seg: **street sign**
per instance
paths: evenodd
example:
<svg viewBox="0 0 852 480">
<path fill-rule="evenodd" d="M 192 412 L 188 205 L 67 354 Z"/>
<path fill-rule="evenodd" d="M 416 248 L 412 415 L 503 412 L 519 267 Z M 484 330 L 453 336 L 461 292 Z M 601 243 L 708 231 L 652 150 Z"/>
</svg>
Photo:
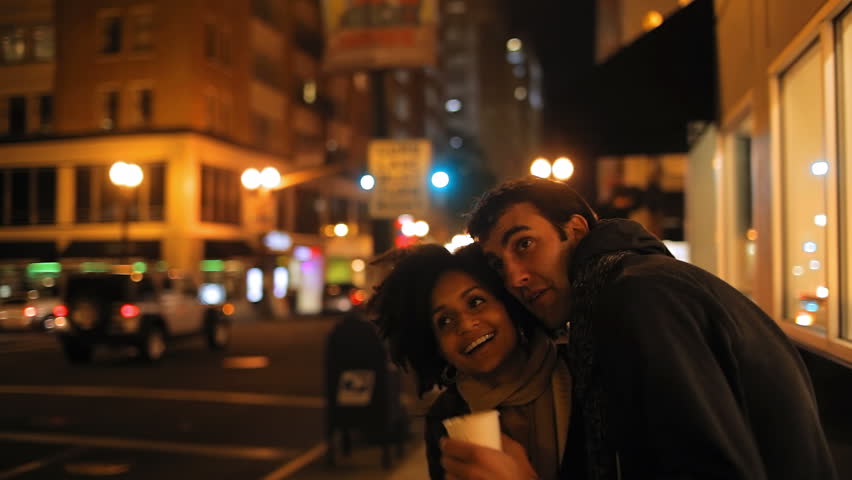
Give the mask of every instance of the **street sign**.
<svg viewBox="0 0 852 480">
<path fill-rule="evenodd" d="M 420 139 L 384 140 L 371 140 L 368 147 L 368 170 L 375 178 L 375 186 L 370 194 L 369 213 L 374 218 L 395 218 L 402 214 L 422 215 L 428 210 L 428 177 L 431 155 L 431 144 L 428 140 Z"/>
</svg>

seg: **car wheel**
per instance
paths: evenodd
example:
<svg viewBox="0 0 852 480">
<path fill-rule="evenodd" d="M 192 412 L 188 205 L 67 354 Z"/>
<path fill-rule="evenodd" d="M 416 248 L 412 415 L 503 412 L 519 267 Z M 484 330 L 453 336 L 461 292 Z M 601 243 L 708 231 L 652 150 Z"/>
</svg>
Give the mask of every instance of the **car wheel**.
<svg viewBox="0 0 852 480">
<path fill-rule="evenodd" d="M 156 325 L 149 325 L 144 331 L 139 348 L 140 356 L 147 361 L 156 361 L 161 359 L 166 350 L 165 334 L 162 328 Z"/>
<path fill-rule="evenodd" d="M 92 360 L 93 346 L 91 345 L 85 344 L 70 338 L 65 338 L 61 340 L 63 351 L 69 363 L 76 364 L 81 364 L 88 363 Z"/>
<path fill-rule="evenodd" d="M 228 321 L 221 319 L 210 319 L 206 325 L 206 335 L 208 346 L 211 350 L 220 350 L 225 348 L 229 343 L 231 335 L 231 328 Z"/>
</svg>

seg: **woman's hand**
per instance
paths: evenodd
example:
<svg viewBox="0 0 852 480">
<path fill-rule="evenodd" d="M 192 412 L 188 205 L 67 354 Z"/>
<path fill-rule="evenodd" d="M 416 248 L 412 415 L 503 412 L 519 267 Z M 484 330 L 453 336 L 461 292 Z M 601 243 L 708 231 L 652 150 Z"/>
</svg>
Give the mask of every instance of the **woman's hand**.
<svg viewBox="0 0 852 480">
<path fill-rule="evenodd" d="M 530 463 L 524 447 L 503 433 L 502 438 L 503 451 L 497 450 L 458 440 L 443 438 L 441 442 L 442 454 L 441 462 L 446 472 L 446 480 L 533 480 L 539 478 Z"/>
</svg>

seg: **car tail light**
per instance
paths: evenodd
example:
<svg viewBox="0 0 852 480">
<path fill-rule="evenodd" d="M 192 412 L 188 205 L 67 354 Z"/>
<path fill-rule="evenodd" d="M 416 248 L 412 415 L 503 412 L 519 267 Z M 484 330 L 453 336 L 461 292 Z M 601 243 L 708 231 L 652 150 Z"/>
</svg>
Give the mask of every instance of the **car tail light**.
<svg viewBox="0 0 852 480">
<path fill-rule="evenodd" d="M 349 293 L 350 301 L 353 305 L 360 305 L 364 302 L 365 298 L 365 292 L 361 289 L 355 289 Z"/>
<path fill-rule="evenodd" d="M 125 304 L 121 306 L 120 311 L 121 316 L 125 318 L 132 318 L 137 316 L 140 314 L 140 310 L 138 306 L 131 304 Z"/>
<path fill-rule="evenodd" d="M 68 314 L 68 310 L 66 306 L 64 305 L 55 305 L 52 311 L 55 317 L 66 317 Z"/>
<path fill-rule="evenodd" d="M 24 309 L 24 315 L 27 317 L 35 317 L 37 313 L 36 308 L 31 306 L 29 306 Z"/>
</svg>

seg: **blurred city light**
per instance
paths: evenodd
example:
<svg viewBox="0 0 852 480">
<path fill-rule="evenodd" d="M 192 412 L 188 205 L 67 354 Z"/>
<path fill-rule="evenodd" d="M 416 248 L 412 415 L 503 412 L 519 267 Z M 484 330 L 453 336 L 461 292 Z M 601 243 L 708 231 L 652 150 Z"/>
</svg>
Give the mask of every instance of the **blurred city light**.
<svg viewBox="0 0 852 480">
<path fill-rule="evenodd" d="M 344 223 L 339 223 L 334 226 L 334 234 L 339 237 L 345 237 L 349 232 L 349 227 Z"/>
<path fill-rule="evenodd" d="M 455 252 L 459 248 L 474 243 L 474 241 L 470 235 L 463 234 L 459 234 L 453 236 L 450 242 L 444 245 L 447 250 L 451 252 Z"/>
<path fill-rule="evenodd" d="M 408 237 L 416 236 L 417 228 L 414 222 L 406 222 L 401 225 L 402 234 Z"/>
<path fill-rule="evenodd" d="M 530 173 L 535 176 L 542 178 L 548 178 L 551 173 L 551 165 L 546 159 L 542 158 L 537 158 L 531 165 L 530 169 Z"/>
<path fill-rule="evenodd" d="M 312 104 L 316 101 L 317 97 L 317 84 L 313 81 L 309 81 L 304 84 L 302 93 L 303 99 L 307 104 Z"/>
<path fill-rule="evenodd" d="M 818 176 L 822 176 L 827 174 L 829 167 L 828 162 L 824 161 L 818 161 L 811 164 L 811 171 L 813 175 Z"/>
<path fill-rule="evenodd" d="M 655 10 L 650 10 L 652 11 L 647 12 L 643 18 L 642 23 L 643 28 L 647 31 L 653 30 L 659 26 L 663 23 L 664 19 L 663 15 L 659 12 Z"/>
<path fill-rule="evenodd" d="M 139 165 L 119 161 L 113 164 L 109 171 L 109 177 L 112 183 L 119 186 L 134 187 L 138 186 L 143 181 L 144 175 Z"/>
<path fill-rule="evenodd" d="M 555 178 L 561 180 L 565 180 L 570 179 L 574 172 L 574 166 L 571 160 L 566 157 L 560 157 L 553 162 L 552 169 L 552 173 Z"/>
<path fill-rule="evenodd" d="M 522 86 L 519 86 L 515 88 L 514 93 L 514 98 L 519 101 L 524 101 L 527 97 L 528 93 L 526 88 Z"/>
<path fill-rule="evenodd" d="M 242 185 L 246 188 L 250 190 L 254 190 L 260 187 L 262 183 L 262 179 L 260 171 L 254 168 L 250 168 L 245 170 L 241 176 Z"/>
<path fill-rule="evenodd" d="M 260 176 L 261 186 L 267 189 L 273 189 L 279 186 L 281 180 L 281 176 L 277 169 L 273 167 L 266 167 L 261 171 Z"/>
<path fill-rule="evenodd" d="M 823 286 L 819 286 L 816 290 L 816 296 L 823 299 L 828 298 L 829 294 L 829 290 L 827 287 Z"/>
<path fill-rule="evenodd" d="M 449 176 L 446 172 L 442 171 L 437 171 L 432 175 L 431 180 L 432 185 L 437 188 L 442 188 L 446 187 L 449 183 Z"/>
<path fill-rule="evenodd" d="M 366 266 L 366 264 L 364 260 L 360 259 L 354 259 L 351 263 L 351 267 L 354 272 L 361 272 L 365 270 Z"/>
<path fill-rule="evenodd" d="M 429 232 L 430 228 L 428 223 L 422 220 L 421 220 L 414 223 L 414 234 L 418 237 L 425 237 Z"/>
<path fill-rule="evenodd" d="M 459 149 L 463 146 L 463 142 L 464 143 L 462 138 L 458 136 L 454 136 L 450 138 L 449 142 L 450 146 L 454 149 Z"/>
<path fill-rule="evenodd" d="M 372 175 L 368 174 L 364 174 L 360 179 L 360 184 L 361 188 L 368 191 L 373 189 L 375 186 L 375 179 Z"/>
<path fill-rule="evenodd" d="M 811 326 L 814 322 L 814 316 L 809 313 L 805 312 L 800 312 L 795 319 L 795 323 L 802 326 Z"/>
<path fill-rule="evenodd" d="M 810 241 L 803 243 L 803 251 L 807 253 L 815 253 L 817 250 L 817 244 L 814 242 Z"/>
<path fill-rule="evenodd" d="M 511 52 L 516 52 L 521 50 L 523 46 L 523 44 L 521 40 L 517 38 L 512 38 L 507 41 L 506 46 L 507 50 Z"/>
<path fill-rule="evenodd" d="M 827 222 L 827 216 L 824 214 L 819 214 L 814 217 L 814 224 L 822 227 L 826 226 Z"/>
<path fill-rule="evenodd" d="M 693 1 L 691 0 L 678 0 L 678 2 L 679 6 L 683 7 L 688 5 Z"/>
<path fill-rule="evenodd" d="M 460 111 L 462 107 L 462 102 L 458 99 L 453 98 L 446 101 L 445 106 L 446 111 L 451 113 L 455 113 Z"/>
</svg>

